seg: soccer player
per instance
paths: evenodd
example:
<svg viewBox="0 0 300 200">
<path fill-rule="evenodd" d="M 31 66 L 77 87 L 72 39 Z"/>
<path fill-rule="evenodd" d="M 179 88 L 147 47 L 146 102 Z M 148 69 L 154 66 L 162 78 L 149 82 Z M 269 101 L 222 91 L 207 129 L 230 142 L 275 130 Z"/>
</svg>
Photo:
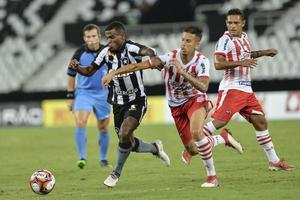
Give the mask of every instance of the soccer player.
<svg viewBox="0 0 300 200">
<path fill-rule="evenodd" d="M 218 129 L 225 126 L 236 112 L 240 113 L 254 127 L 257 141 L 265 153 L 269 162 L 269 170 L 284 170 L 289 171 L 295 169 L 295 166 L 286 163 L 279 159 L 277 155 L 269 132 L 267 123 L 264 112 L 261 106 L 253 92 L 251 85 L 251 77 L 250 75 L 251 69 L 257 67 L 257 62 L 256 58 L 264 56 L 274 57 L 278 53 L 276 49 L 269 49 L 254 51 L 251 49 L 251 45 L 246 33 L 242 31 L 246 23 L 242 11 L 238 9 L 230 9 L 226 16 L 226 22 L 227 30 L 217 43 L 215 51 L 215 66 L 216 70 L 224 70 L 223 78 L 219 86 L 219 90 L 216 109 L 212 116 L 213 120 L 205 125 L 204 130 L 207 134 L 211 134 Z M 220 143 L 225 142 L 219 140 Z"/>
<path fill-rule="evenodd" d="M 202 31 L 196 27 L 192 26 L 184 29 L 181 38 L 181 48 L 172 51 L 161 56 L 152 57 L 150 60 L 139 63 L 135 63 L 124 66 L 115 71 L 110 71 L 102 80 L 103 85 L 108 85 L 111 80 L 117 75 L 139 70 L 151 68 L 158 68 L 162 69 L 163 76 L 166 88 L 166 95 L 170 109 L 176 125 L 179 135 L 186 150 L 191 155 L 199 155 L 203 161 L 207 172 L 207 181 L 200 186 L 205 187 L 217 187 L 218 183 L 212 155 L 213 140 L 223 136 L 206 137 L 202 131 L 204 122 L 208 112 L 211 108 L 211 102 L 207 98 L 206 92 L 209 84 L 209 61 L 206 57 L 196 50 L 199 46 L 202 35 Z M 231 144 L 227 139 L 229 136 L 236 147 L 242 149 L 241 145 L 232 138 L 226 133 L 226 141 Z"/>
<path fill-rule="evenodd" d="M 108 100 L 113 106 L 114 120 L 115 130 L 118 135 L 119 139 L 117 164 L 113 171 L 104 182 L 104 185 L 111 187 L 115 187 L 121 175 L 122 169 L 131 151 L 139 153 L 143 153 L 147 152 L 152 154 L 161 159 L 166 166 L 170 166 L 170 160 L 167 154 L 164 152 L 162 143 L 159 139 L 152 143 L 147 143 L 136 137 L 134 137 L 134 131 L 139 125 L 146 111 L 147 107 L 142 75 L 141 71 L 135 72 L 115 77 L 109 86 L 109 91 Z M 86 75 L 91 75 L 101 68 L 102 64 L 107 63 L 109 71 L 118 69 L 123 65 L 132 63 L 141 62 L 141 58 L 144 56 L 154 56 L 155 52 L 153 49 L 126 39 L 126 33 L 124 25 L 119 22 L 113 22 L 105 28 L 105 34 L 108 44 L 106 47 L 101 50 L 93 63 L 87 67 L 81 68 L 77 60 L 72 60 L 70 65 L 80 73 Z M 99 80 L 99 84 L 101 84 L 101 80 Z"/>
<path fill-rule="evenodd" d="M 68 98 L 67 105 L 69 109 L 74 112 L 76 125 L 75 134 L 75 140 L 79 159 L 77 163 L 77 166 L 82 169 L 86 164 L 86 158 L 87 135 L 86 130 L 87 122 L 91 112 L 93 111 L 97 121 L 97 125 L 99 133 L 99 139 L 98 139 L 100 158 L 100 165 L 104 167 L 110 166 L 107 159 L 107 154 L 109 146 L 109 135 L 108 131 L 110 111 L 110 106 L 107 102 L 108 88 L 103 88 L 99 81 L 107 72 L 107 66 L 103 65 L 102 69 L 90 77 L 86 77 L 79 74 L 72 68 L 68 68 L 67 75 L 68 73 L 67 98 Z M 90 65 L 103 47 L 100 43 L 100 28 L 94 24 L 88 24 L 83 29 L 83 39 L 85 44 L 76 50 L 72 58 L 73 59 L 77 59 L 81 65 Z M 76 84 L 74 83 L 76 78 Z"/>
</svg>

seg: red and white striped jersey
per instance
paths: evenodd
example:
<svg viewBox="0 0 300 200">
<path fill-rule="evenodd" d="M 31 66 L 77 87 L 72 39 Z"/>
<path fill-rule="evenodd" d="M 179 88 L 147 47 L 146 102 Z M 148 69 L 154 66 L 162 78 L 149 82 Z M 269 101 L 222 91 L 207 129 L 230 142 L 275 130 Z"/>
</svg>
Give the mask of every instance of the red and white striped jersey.
<svg viewBox="0 0 300 200">
<path fill-rule="evenodd" d="M 215 54 L 224 55 L 227 61 L 237 61 L 251 58 L 251 47 L 248 38 L 247 33 L 243 32 L 241 37 L 237 37 L 230 35 L 228 31 L 226 31 L 223 36 L 219 40 L 215 48 Z M 219 91 L 223 90 L 234 89 L 241 90 L 245 92 L 252 92 L 251 81 L 251 67 L 246 67 L 239 66 L 231 69 L 225 69 L 224 71 L 223 78 L 219 86 Z"/>
<path fill-rule="evenodd" d="M 162 71 L 162 75 L 164 79 L 165 83 L 166 90 L 166 94 L 168 101 L 169 106 L 174 107 L 179 106 L 188 101 L 189 99 L 197 94 L 203 94 L 203 100 L 207 99 L 206 93 L 202 93 L 195 88 L 178 73 L 175 66 L 169 64 L 171 59 L 176 58 L 181 64 L 186 71 L 194 77 L 200 78 L 201 77 L 209 77 L 209 68 L 210 70 L 209 60 L 203 55 L 196 51 L 194 56 L 190 62 L 186 64 L 183 64 L 181 59 L 180 54 L 181 49 L 176 49 L 159 57 L 165 65 Z"/>
</svg>

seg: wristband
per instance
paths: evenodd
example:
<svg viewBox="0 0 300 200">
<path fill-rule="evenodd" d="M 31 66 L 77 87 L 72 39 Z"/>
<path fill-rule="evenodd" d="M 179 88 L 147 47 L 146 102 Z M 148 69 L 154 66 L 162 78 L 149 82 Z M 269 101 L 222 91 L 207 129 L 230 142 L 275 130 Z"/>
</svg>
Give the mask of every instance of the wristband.
<svg viewBox="0 0 300 200">
<path fill-rule="evenodd" d="M 74 99 L 75 96 L 74 91 L 67 91 L 67 93 L 66 98 L 69 99 Z"/>
</svg>

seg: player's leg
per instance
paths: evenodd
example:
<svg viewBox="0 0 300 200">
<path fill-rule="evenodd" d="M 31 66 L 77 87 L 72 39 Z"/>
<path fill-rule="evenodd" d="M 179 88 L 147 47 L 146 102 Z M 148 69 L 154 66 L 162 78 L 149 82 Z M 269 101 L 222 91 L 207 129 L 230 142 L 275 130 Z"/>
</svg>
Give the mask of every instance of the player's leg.
<svg viewBox="0 0 300 200">
<path fill-rule="evenodd" d="M 193 139 L 190 130 L 189 119 L 185 116 L 187 115 L 180 115 L 178 116 L 173 116 L 178 133 L 183 144 L 185 148 L 182 154 L 181 158 L 183 162 L 187 165 L 189 165 L 191 162 L 192 156 L 198 155 L 198 152 L 197 147 L 194 140 Z M 179 108 L 175 108 L 171 110 L 173 111 Z"/>
<path fill-rule="evenodd" d="M 109 167 L 110 165 L 108 161 L 107 156 L 109 145 L 109 134 L 108 130 L 109 126 L 109 118 L 101 120 L 100 119 L 97 123 L 98 128 L 99 132 L 98 135 L 99 135 L 98 140 L 100 159 L 100 165 L 103 167 Z"/>
<path fill-rule="evenodd" d="M 295 169 L 295 166 L 291 165 L 288 164 L 279 159 L 278 155 L 276 153 L 275 148 L 273 144 L 271 136 L 268 129 L 267 122 L 264 115 L 255 114 L 251 114 L 249 118 L 249 123 L 250 121 L 253 125 L 255 129 L 256 137 L 257 141 L 265 153 L 268 159 L 269 163 L 269 169 L 273 171 L 283 170 L 290 171 Z"/>
<path fill-rule="evenodd" d="M 75 141 L 78 154 L 78 157 L 77 166 L 82 169 L 86 164 L 86 154 L 87 138 L 86 127 L 89 116 L 90 113 L 85 111 L 75 111 L 74 114 L 76 123 L 75 134 Z"/>
<path fill-rule="evenodd" d="M 228 146 L 233 147 L 238 153 L 243 153 L 243 149 L 240 143 L 235 140 L 231 134 L 227 129 L 223 129 L 219 135 L 218 135 L 212 136 L 213 134 L 215 131 L 227 125 L 227 124 L 235 113 L 240 111 L 245 105 L 247 98 L 247 94 L 245 95 L 239 91 L 235 90 L 230 90 L 226 91 L 221 91 L 218 93 L 218 97 L 215 111 L 212 115 L 213 120 L 205 124 L 203 128 L 203 131 L 206 136 L 211 136 L 213 137 L 213 143 L 214 147 L 220 144 L 224 144 Z"/>
<path fill-rule="evenodd" d="M 134 104 L 124 106 L 120 110 L 121 115 L 117 116 L 114 110 L 115 126 L 117 120 L 118 122 L 120 118 L 124 119 L 121 123 L 119 132 L 117 126 L 116 129 L 118 132 L 119 140 L 117 164 L 113 172 L 104 182 L 104 184 L 110 187 L 114 187 L 116 184 L 120 176 L 124 165 L 131 151 L 142 152 L 149 152 L 161 158 L 161 153 L 164 152 L 162 146 L 161 141 L 157 141 L 151 144 L 145 142 L 140 139 L 133 136 L 133 132 L 139 125 L 146 111 L 146 100 L 142 101 L 139 101 Z"/>
<path fill-rule="evenodd" d="M 174 120 L 177 131 L 182 142 L 185 148 L 182 152 L 181 158 L 183 162 L 188 166 L 191 162 L 192 156 L 194 156 L 198 154 L 197 146 L 196 145 L 192 137 L 190 130 L 189 117 L 188 119 L 186 111 L 187 113 L 188 108 L 190 108 L 193 102 L 191 100 L 178 107 L 173 107 L 169 108 L 171 109 L 172 116 Z"/>
<path fill-rule="evenodd" d="M 190 130 L 196 145 L 198 149 L 198 152 L 205 166 L 207 174 L 207 181 L 202 184 L 201 187 L 216 187 L 219 185 L 218 182 L 215 169 L 212 151 L 212 145 L 208 138 L 205 135 L 202 130 L 203 130 L 204 121 L 206 117 L 206 111 L 204 107 L 201 107 L 195 110 L 194 110 L 190 116 Z"/>
<path fill-rule="evenodd" d="M 109 146 L 109 140 L 110 136 L 108 131 L 109 129 L 109 124 L 110 108 L 110 104 L 107 103 L 106 98 L 103 98 L 103 95 L 99 95 L 99 97 L 95 98 L 94 107 L 94 112 L 97 119 L 98 135 L 99 154 L 100 156 L 99 160 L 102 167 L 108 167 L 112 166 L 109 163 L 107 159 L 107 155 Z"/>
<path fill-rule="evenodd" d="M 164 151 L 162 142 L 159 140 L 157 140 L 152 143 L 150 143 L 146 142 L 139 138 L 133 136 L 133 134 L 131 135 L 132 147 L 132 151 L 136 152 L 137 153 L 151 153 L 162 160 L 165 165 L 168 166 L 170 165 L 170 161 L 168 156 Z M 126 116 L 130 116 L 134 118 L 138 124 L 138 126 L 141 122 L 144 115 L 146 111 L 146 101 L 142 100 L 135 103 L 136 104 L 131 105 L 130 109 L 127 111 Z"/>
<path fill-rule="evenodd" d="M 78 159 L 77 165 L 79 168 L 83 168 L 86 164 L 86 153 L 87 137 L 86 128 L 89 116 L 92 109 L 92 106 L 89 98 L 87 94 L 78 93 L 80 94 L 76 94 L 73 111 L 74 111 L 75 120 L 76 124 L 75 133 L 75 141 L 77 149 L 78 155 L 79 161 Z"/>
</svg>

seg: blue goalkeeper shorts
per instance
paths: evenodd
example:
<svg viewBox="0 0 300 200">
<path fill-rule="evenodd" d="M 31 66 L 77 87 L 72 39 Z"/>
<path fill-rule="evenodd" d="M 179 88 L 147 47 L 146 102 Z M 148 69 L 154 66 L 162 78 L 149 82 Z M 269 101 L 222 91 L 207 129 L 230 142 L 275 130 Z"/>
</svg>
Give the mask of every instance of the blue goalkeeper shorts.
<svg viewBox="0 0 300 200">
<path fill-rule="evenodd" d="M 97 120 L 101 120 L 109 118 L 111 106 L 110 105 L 107 101 L 107 97 L 108 93 L 106 91 L 104 92 L 91 92 L 83 90 L 78 90 L 80 91 L 76 91 L 75 96 L 74 104 L 73 106 L 73 110 L 74 112 L 78 111 L 82 111 L 91 112 L 93 111 Z"/>
</svg>

